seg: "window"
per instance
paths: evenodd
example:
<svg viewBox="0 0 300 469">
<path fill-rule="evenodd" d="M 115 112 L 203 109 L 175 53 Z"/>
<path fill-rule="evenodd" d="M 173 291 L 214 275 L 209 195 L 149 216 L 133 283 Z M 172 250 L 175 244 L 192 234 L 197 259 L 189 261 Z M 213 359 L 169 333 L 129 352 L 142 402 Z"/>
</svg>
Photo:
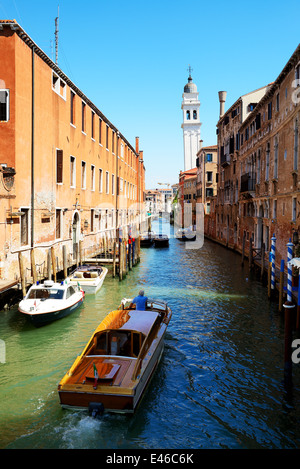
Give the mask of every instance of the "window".
<svg viewBox="0 0 300 469">
<path fill-rule="evenodd" d="M 86 105 L 82 100 L 82 132 L 86 133 L 85 132 L 85 119 L 86 109 Z"/>
<path fill-rule="evenodd" d="M 292 221 L 294 221 L 295 223 L 297 216 L 297 200 L 295 196 L 292 200 Z"/>
<path fill-rule="evenodd" d="M 91 115 L 91 138 L 94 139 L 94 120 L 95 114 L 92 110 Z"/>
<path fill-rule="evenodd" d="M 90 222 L 91 222 L 90 224 L 91 228 L 91 232 L 95 231 L 94 230 L 94 218 L 95 210 L 93 209 L 91 209 L 91 218 Z"/>
<path fill-rule="evenodd" d="M 295 122 L 294 133 L 294 161 L 293 168 L 295 171 L 298 170 L 298 145 L 299 136 L 298 125 L 298 121 L 297 118 Z"/>
<path fill-rule="evenodd" d="M 276 198 L 273 202 L 273 217 L 271 218 L 276 219 L 277 217 L 277 201 Z"/>
<path fill-rule="evenodd" d="M 208 182 L 212 182 L 213 180 L 213 173 L 211 171 L 207 171 L 206 174 L 206 181 Z"/>
<path fill-rule="evenodd" d="M 275 137 L 274 142 L 274 178 L 277 179 L 278 177 L 278 137 Z"/>
<path fill-rule="evenodd" d="M 268 119 L 269 121 L 272 117 L 272 102 L 268 103 Z"/>
<path fill-rule="evenodd" d="M 257 163 L 257 170 L 256 181 L 258 185 L 260 182 L 260 151 L 258 152 Z"/>
<path fill-rule="evenodd" d="M 56 182 L 58 183 L 62 183 L 63 181 L 63 151 L 59 149 L 57 149 L 56 152 Z"/>
<path fill-rule="evenodd" d="M 102 179 L 103 173 L 102 169 L 99 169 L 99 192 L 102 193 L 103 185 L 103 181 Z"/>
<path fill-rule="evenodd" d="M 100 117 L 99 122 L 99 144 L 102 144 L 102 120 Z"/>
<path fill-rule="evenodd" d="M 270 145 L 271 144 L 267 143 L 266 154 L 266 163 L 265 180 L 268 181 L 269 179 L 269 171 L 270 155 Z"/>
<path fill-rule="evenodd" d="M 0 89 L 0 121 L 8 121 L 9 119 L 9 90 L 4 89 Z"/>
<path fill-rule="evenodd" d="M 186 120 L 190 120 L 190 111 L 188 111 L 190 110 L 186 111 Z"/>
<path fill-rule="evenodd" d="M 112 153 L 115 153 L 115 133 L 116 132 L 112 131 Z"/>
<path fill-rule="evenodd" d="M 276 110 L 278 113 L 279 109 L 279 93 L 277 93 L 276 98 Z"/>
<path fill-rule="evenodd" d="M 76 185 L 76 162 L 75 157 L 71 156 L 70 157 L 70 185 L 71 187 L 75 187 Z"/>
<path fill-rule="evenodd" d="M 213 160 L 213 155 L 208 153 L 206 156 L 206 162 L 212 162 Z"/>
<path fill-rule="evenodd" d="M 115 177 L 113 173 L 112 176 L 112 195 L 114 195 L 114 191 L 115 181 Z"/>
<path fill-rule="evenodd" d="M 193 110 L 193 119 L 196 120 L 197 118 L 197 110 Z"/>
<path fill-rule="evenodd" d="M 86 189 L 86 162 L 82 161 L 81 176 L 81 185 L 82 189 Z"/>
<path fill-rule="evenodd" d="M 71 89 L 70 94 L 70 123 L 74 125 L 75 125 L 75 94 Z"/>
<path fill-rule="evenodd" d="M 91 165 L 91 190 L 94 191 L 95 189 L 95 166 L 93 165 Z"/>
<path fill-rule="evenodd" d="M 53 91 L 54 91 L 64 99 L 66 100 L 66 84 L 53 70 L 52 72 L 52 87 Z"/>
<path fill-rule="evenodd" d="M 106 194 L 109 194 L 109 173 L 110 172 L 106 171 Z"/>
<path fill-rule="evenodd" d="M 108 149 L 108 145 L 109 131 L 109 127 L 110 126 L 106 125 L 106 149 Z"/>
<path fill-rule="evenodd" d="M 23 208 L 21 208 L 21 212 L 25 214 L 20 217 L 21 218 L 20 225 L 20 232 L 21 244 L 22 246 L 27 245 L 28 245 L 29 240 L 28 236 L 29 230 L 29 209 Z"/>
<path fill-rule="evenodd" d="M 56 209 L 56 239 L 61 238 L 61 213 L 62 213 L 61 209 Z"/>
</svg>

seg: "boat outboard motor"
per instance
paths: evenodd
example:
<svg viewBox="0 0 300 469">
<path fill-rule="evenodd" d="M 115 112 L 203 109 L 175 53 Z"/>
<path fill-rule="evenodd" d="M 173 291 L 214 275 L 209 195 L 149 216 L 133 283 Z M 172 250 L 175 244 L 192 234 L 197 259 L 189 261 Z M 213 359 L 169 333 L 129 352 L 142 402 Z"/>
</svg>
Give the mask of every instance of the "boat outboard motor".
<svg viewBox="0 0 300 469">
<path fill-rule="evenodd" d="M 103 415 L 104 411 L 104 406 L 102 403 L 94 402 L 90 402 L 89 405 L 89 414 L 94 418 L 99 418 Z"/>
</svg>

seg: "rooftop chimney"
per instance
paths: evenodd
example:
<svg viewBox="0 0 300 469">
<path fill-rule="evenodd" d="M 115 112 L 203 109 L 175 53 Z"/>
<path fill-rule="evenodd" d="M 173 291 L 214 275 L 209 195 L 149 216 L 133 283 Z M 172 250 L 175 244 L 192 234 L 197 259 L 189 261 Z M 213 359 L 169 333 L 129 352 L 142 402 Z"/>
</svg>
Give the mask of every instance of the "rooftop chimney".
<svg viewBox="0 0 300 469">
<path fill-rule="evenodd" d="M 227 93 L 226 91 L 219 91 L 218 94 L 219 94 L 220 110 L 220 119 L 224 114 L 225 103 L 226 99 Z"/>
<path fill-rule="evenodd" d="M 135 141 L 135 145 L 136 149 L 135 150 L 138 155 L 139 151 L 139 137 L 136 137 Z"/>
</svg>

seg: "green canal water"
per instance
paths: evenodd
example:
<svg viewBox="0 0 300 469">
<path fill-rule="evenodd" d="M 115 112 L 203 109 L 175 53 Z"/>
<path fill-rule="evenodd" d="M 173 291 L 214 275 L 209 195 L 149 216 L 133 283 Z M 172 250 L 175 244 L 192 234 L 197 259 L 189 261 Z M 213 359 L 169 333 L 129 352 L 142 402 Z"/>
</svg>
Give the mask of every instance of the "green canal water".
<svg viewBox="0 0 300 469">
<path fill-rule="evenodd" d="M 277 305 L 268 301 L 266 287 L 249 275 L 248 266 L 241 267 L 241 257 L 209 241 L 205 241 L 202 249 L 185 249 L 185 244 L 171 238 L 169 248 L 141 248 L 141 261 L 122 282 L 108 274 L 102 288 L 95 296 L 87 295 L 83 306 L 68 317 L 38 329 L 30 325 L 18 312 L 17 307 L 0 312 L 0 338 L 5 344 L 5 363 L 0 363 L 0 448 L 103 449 L 273 448 L 300 448 L 300 364 L 293 367 L 293 387 L 290 392 L 283 384 L 284 330 L 283 317 L 277 311 Z M 133 416 L 104 414 L 101 420 L 95 420 L 84 412 L 62 410 L 58 401 L 57 384 L 81 351 L 97 326 L 107 313 L 118 305 L 122 298 L 136 295 L 142 286 L 147 296 L 167 300 L 172 308 L 173 316 L 167 332 L 162 360 L 139 407 Z M 162 227 L 167 232 L 170 226 L 163 222 Z"/>
</svg>

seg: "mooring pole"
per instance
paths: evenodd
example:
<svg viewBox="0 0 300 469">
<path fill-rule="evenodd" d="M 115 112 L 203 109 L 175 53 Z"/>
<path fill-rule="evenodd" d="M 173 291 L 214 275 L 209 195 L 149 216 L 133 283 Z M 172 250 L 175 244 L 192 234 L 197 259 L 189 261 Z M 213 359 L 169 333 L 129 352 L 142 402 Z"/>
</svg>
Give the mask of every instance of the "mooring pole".
<svg viewBox="0 0 300 469">
<path fill-rule="evenodd" d="M 276 239 L 275 234 L 273 234 L 273 236 L 271 239 L 271 289 L 274 294 L 275 291 L 275 263 Z"/>
<path fill-rule="evenodd" d="M 282 258 L 281 262 L 280 275 L 279 292 L 279 311 L 282 312 L 283 304 L 283 298 L 284 280 L 284 261 Z"/>
</svg>

